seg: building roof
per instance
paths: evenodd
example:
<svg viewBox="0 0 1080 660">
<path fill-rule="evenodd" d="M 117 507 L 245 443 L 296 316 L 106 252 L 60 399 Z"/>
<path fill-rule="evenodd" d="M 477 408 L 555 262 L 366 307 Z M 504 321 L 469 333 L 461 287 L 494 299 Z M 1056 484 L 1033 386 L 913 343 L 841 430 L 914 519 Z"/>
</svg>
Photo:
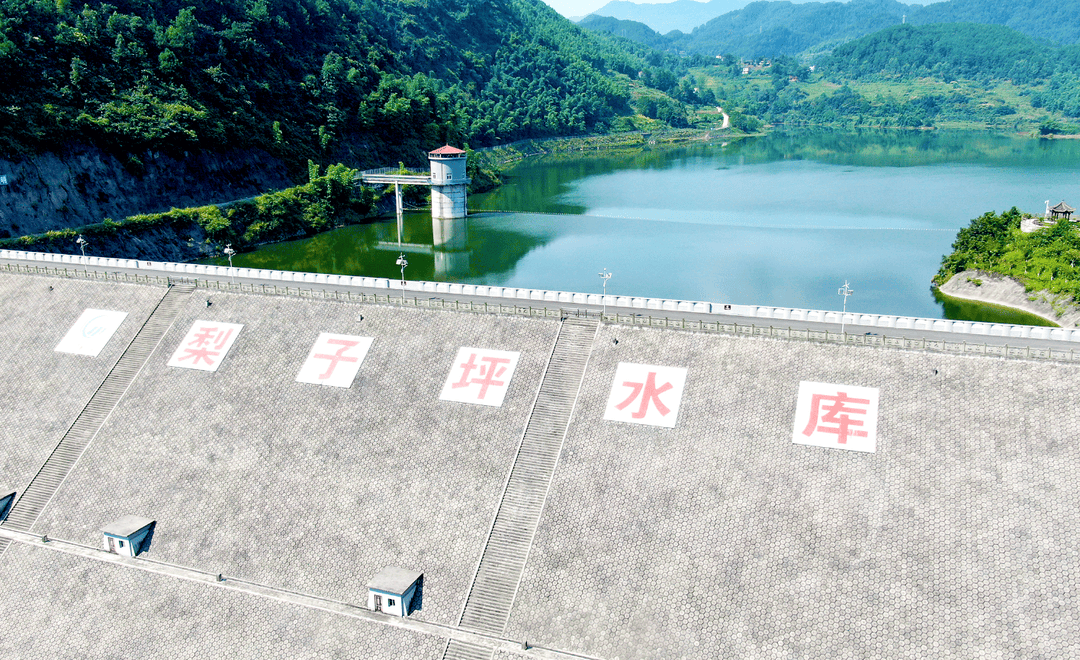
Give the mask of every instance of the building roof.
<svg viewBox="0 0 1080 660">
<path fill-rule="evenodd" d="M 1075 211 L 1074 207 L 1068 206 L 1063 200 L 1049 210 L 1052 212 L 1065 213 L 1071 213 Z"/>
<path fill-rule="evenodd" d="M 410 588 L 417 580 L 423 576 L 423 572 L 395 567 L 385 567 L 368 583 L 368 588 L 398 594 L 402 594 Z"/>
<path fill-rule="evenodd" d="M 128 537 L 134 534 L 155 522 L 156 521 L 150 519 L 132 515 L 126 515 L 118 520 L 102 528 L 102 532 L 113 536 Z"/>
<path fill-rule="evenodd" d="M 466 154 L 466 151 L 447 145 L 444 146 L 430 152 L 429 155 L 440 156 L 453 156 Z"/>
</svg>

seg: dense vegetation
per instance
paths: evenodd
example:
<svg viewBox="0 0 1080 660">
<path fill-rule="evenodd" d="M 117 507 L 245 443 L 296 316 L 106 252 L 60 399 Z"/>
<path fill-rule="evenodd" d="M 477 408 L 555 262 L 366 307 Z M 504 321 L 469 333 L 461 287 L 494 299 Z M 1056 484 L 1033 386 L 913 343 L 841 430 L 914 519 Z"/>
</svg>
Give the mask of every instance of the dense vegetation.
<svg viewBox="0 0 1080 660">
<path fill-rule="evenodd" d="M 954 23 L 974 23 L 1009 27 L 1028 36 L 1060 44 L 1080 44 L 1080 3 L 1055 0 L 948 0 L 927 5 L 907 5 L 895 0 L 851 0 L 847 2 L 811 2 L 795 4 L 787 1 L 762 1 L 754 2 L 737 11 L 715 13 L 713 18 L 686 33 L 675 31 L 659 36 L 650 27 L 669 24 L 655 14 L 674 10 L 675 5 L 653 5 L 644 25 L 633 29 L 625 20 L 620 25 L 623 36 L 647 40 L 653 47 L 709 56 L 731 52 L 741 57 L 753 59 L 783 55 L 804 55 L 827 51 L 842 43 L 903 22 L 915 25 Z M 600 9 L 598 13 L 623 19 L 632 18 L 618 7 Z M 611 24 L 591 23 L 589 27 L 606 30 Z"/>
<path fill-rule="evenodd" d="M 195 247 L 193 256 L 207 250 L 213 251 L 229 243 L 238 250 L 256 244 L 309 236 L 331 228 L 361 221 L 372 212 L 374 201 L 370 190 L 352 185 L 357 171 L 339 164 L 331 166 L 321 173 L 318 165 L 309 162 L 309 181 L 303 185 L 270 193 L 224 207 L 214 205 L 132 216 L 118 222 L 107 218 L 101 223 L 70 229 L 53 230 L 39 235 L 0 240 L 0 248 L 52 252 L 71 252 L 78 236 L 84 236 L 95 254 L 132 257 L 131 253 L 110 255 L 119 236 L 129 245 L 148 234 L 165 228 L 187 238 L 196 233 L 203 244 Z"/>
<path fill-rule="evenodd" d="M 0 148 L 5 153 L 35 153 L 79 140 L 135 157 L 146 148 L 176 153 L 195 148 L 263 148 L 283 158 L 300 173 L 308 158 L 323 162 L 348 153 L 352 162 L 371 164 L 372 153 L 413 156 L 442 142 L 479 146 L 507 140 L 605 130 L 619 115 L 632 115 L 630 81 L 643 67 L 671 72 L 674 61 L 638 45 L 587 32 L 566 21 L 539 0 L 462 0 L 452 3 L 421 0 L 125 0 L 82 2 L 67 0 L 0 0 Z"/>
<path fill-rule="evenodd" d="M 1023 233 L 1020 228 L 1022 214 L 1015 208 L 1001 214 L 989 212 L 973 220 L 969 226 L 960 230 L 952 246 L 953 252 L 943 259 L 941 268 L 933 281 L 941 285 L 955 274 L 969 269 L 986 271 L 1012 277 L 1023 283 L 1028 291 L 1047 291 L 1053 294 L 1064 294 L 1080 301 L 1080 232 L 1072 222 L 1063 219 L 1049 227 L 1030 233 Z"/>
</svg>

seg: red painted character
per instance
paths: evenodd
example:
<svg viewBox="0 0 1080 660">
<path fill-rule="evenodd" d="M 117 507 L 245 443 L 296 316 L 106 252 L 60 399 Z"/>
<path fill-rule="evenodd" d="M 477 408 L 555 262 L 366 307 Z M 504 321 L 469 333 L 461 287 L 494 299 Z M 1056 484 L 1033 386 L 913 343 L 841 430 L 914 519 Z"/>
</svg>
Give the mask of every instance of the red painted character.
<svg viewBox="0 0 1080 660">
<path fill-rule="evenodd" d="M 358 358 L 352 357 L 347 357 L 343 355 L 346 351 L 360 343 L 359 341 L 355 341 L 331 338 L 327 340 L 326 344 L 332 344 L 342 346 L 333 355 L 325 354 L 315 354 L 313 357 L 321 359 L 326 359 L 331 361 L 325 373 L 317 377 L 321 380 L 330 378 L 338 363 L 343 362 L 354 363 L 358 361 Z"/>
<path fill-rule="evenodd" d="M 849 428 L 865 425 L 863 421 L 850 418 L 848 414 L 864 415 L 868 412 L 866 408 L 861 408 L 846 407 L 846 404 L 868 405 L 871 400 L 850 398 L 845 392 L 839 392 L 833 396 L 821 394 L 814 394 L 812 398 L 810 419 L 802 434 L 810 437 L 815 432 L 838 434 L 838 444 L 846 444 L 848 437 L 867 437 L 868 432 Z M 819 410 L 823 405 L 825 409 L 819 420 L 824 424 L 836 424 L 836 426 L 818 426 Z"/>
<path fill-rule="evenodd" d="M 619 410 L 623 410 L 641 394 L 641 403 L 638 411 L 630 415 L 635 419 L 643 419 L 647 413 L 650 402 L 654 405 L 661 416 L 666 416 L 671 410 L 660 400 L 659 395 L 673 388 L 670 382 L 656 388 L 656 372 L 649 372 L 645 383 L 623 382 L 623 386 L 633 388 L 630 396 L 620 404 L 615 407 Z"/>
<path fill-rule="evenodd" d="M 472 353 L 467 362 L 459 364 L 463 369 L 462 377 L 458 382 L 450 384 L 452 388 L 466 387 L 478 383 L 481 387 L 477 398 L 481 400 L 485 398 L 489 385 L 501 386 L 506 383 L 494 379 L 501 377 L 505 372 L 507 367 L 505 365 L 510 363 L 510 358 L 484 357 L 480 360 L 489 364 L 479 365 L 475 363 L 476 354 Z M 470 373 L 478 368 L 480 377 L 469 380 Z"/>
<path fill-rule="evenodd" d="M 209 365 L 213 365 L 221 350 L 227 342 L 233 331 L 232 327 L 226 331 L 220 331 L 217 327 L 203 326 L 197 330 L 193 338 L 184 349 L 185 354 L 176 359 L 180 361 L 192 358 L 192 365 L 197 365 L 201 359 Z"/>
</svg>

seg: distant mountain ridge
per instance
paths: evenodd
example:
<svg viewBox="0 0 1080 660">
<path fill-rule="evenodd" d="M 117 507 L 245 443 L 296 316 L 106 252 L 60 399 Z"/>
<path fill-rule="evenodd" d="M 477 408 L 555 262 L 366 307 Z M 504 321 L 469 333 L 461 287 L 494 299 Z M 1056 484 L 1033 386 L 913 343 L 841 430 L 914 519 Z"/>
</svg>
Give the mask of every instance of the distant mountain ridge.
<svg viewBox="0 0 1080 660">
<path fill-rule="evenodd" d="M 637 27 L 620 22 L 615 30 L 613 24 L 587 19 L 580 24 L 589 29 L 615 33 L 656 48 L 708 55 L 729 53 L 752 58 L 826 51 L 837 45 L 904 22 L 915 25 L 962 22 L 1006 26 L 1032 37 L 1060 44 L 1080 43 L 1080 2 L 1060 2 L 1056 0 L 946 0 L 927 5 L 905 4 L 896 0 L 851 0 L 847 2 L 797 2 L 760 0 L 712 19 L 688 33 L 671 32 L 662 36 L 667 46 L 650 36 L 648 25 Z M 678 0 L 670 5 L 646 5 L 654 8 L 675 6 L 682 2 L 706 6 L 712 3 L 696 3 L 692 0 Z M 733 0 L 713 0 L 713 2 L 729 2 Z"/>
<path fill-rule="evenodd" d="M 710 0 L 706 3 L 695 0 L 678 0 L 665 4 L 655 4 L 637 3 L 626 0 L 613 0 L 590 15 L 640 22 L 663 35 L 673 30 L 688 32 L 714 18 L 745 7 L 748 0 Z"/>
<path fill-rule="evenodd" d="M 612 0 L 590 15 L 640 22 L 662 35 L 674 30 L 688 32 L 715 18 L 745 8 L 753 0 L 678 0 L 668 3 L 639 3 L 626 0 Z M 916 5 L 928 4 L 942 0 L 911 0 Z M 791 0 L 795 4 L 802 4 L 813 0 Z"/>
</svg>

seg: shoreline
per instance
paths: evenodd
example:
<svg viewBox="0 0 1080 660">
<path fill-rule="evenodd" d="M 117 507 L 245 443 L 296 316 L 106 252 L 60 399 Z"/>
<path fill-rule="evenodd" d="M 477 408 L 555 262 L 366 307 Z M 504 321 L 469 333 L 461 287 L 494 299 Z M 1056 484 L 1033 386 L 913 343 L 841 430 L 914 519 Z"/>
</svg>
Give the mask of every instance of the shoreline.
<svg viewBox="0 0 1080 660">
<path fill-rule="evenodd" d="M 1069 301 L 1043 291 L 1028 293 L 1020 282 L 1010 277 L 978 270 L 966 270 L 955 274 L 937 290 L 944 296 L 1012 309 L 1036 316 L 1064 328 L 1073 328 L 1080 327 L 1080 310 Z M 1063 313 L 1058 313 L 1054 306 L 1064 307 Z M 979 280 L 982 284 L 975 284 L 972 280 Z"/>
</svg>

